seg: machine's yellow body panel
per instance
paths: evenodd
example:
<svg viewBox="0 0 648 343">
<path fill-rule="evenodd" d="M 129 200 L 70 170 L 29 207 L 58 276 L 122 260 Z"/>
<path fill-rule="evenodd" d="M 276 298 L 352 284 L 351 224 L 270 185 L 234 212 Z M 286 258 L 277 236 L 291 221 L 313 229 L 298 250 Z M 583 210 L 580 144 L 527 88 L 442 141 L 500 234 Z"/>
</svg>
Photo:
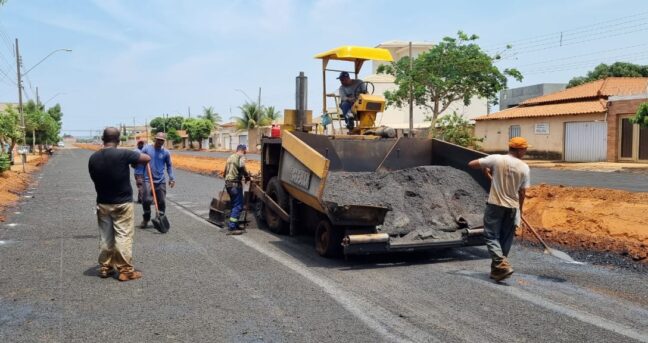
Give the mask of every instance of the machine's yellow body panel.
<svg viewBox="0 0 648 343">
<path fill-rule="evenodd" d="M 326 175 L 328 174 L 330 161 L 304 142 L 289 132 L 284 132 L 282 135 L 282 147 L 294 156 L 299 161 L 321 179 L 325 179 Z"/>
<path fill-rule="evenodd" d="M 357 46 L 341 46 L 316 55 L 315 58 L 322 59 L 351 61 L 362 60 L 366 60 L 385 61 L 390 62 L 394 60 L 389 50 L 381 48 L 376 48 Z"/>
<path fill-rule="evenodd" d="M 294 131 L 297 125 L 297 111 L 293 109 L 284 109 L 284 122 L 281 127 L 282 131 Z M 303 125 L 308 127 L 312 125 L 312 110 L 306 110 L 305 117 Z"/>
</svg>

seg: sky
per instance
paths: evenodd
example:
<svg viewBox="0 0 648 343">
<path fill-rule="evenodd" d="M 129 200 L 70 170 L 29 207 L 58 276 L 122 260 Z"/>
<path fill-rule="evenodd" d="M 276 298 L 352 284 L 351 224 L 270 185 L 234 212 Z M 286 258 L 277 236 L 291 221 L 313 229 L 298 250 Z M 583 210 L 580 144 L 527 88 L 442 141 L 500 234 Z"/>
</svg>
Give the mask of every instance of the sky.
<svg viewBox="0 0 648 343">
<path fill-rule="evenodd" d="M 620 61 L 648 64 L 648 2 L 637 0 L 613 1 L 597 0 L 577 1 L 441 1 L 325 0 L 305 1 L 289 0 L 231 1 L 201 0 L 172 1 L 164 0 L 9 0 L 0 10 L 0 102 L 17 102 L 15 59 L 12 43 L 18 37 L 24 72 L 56 49 L 72 49 L 72 52 L 57 52 L 29 72 L 24 81 L 26 99 L 35 99 L 36 86 L 41 100 L 49 107 L 60 102 L 64 113 L 62 131 L 80 135 L 83 130 L 98 130 L 110 125 L 142 123 L 161 114 L 195 116 L 206 106 L 212 106 L 226 121 L 240 113 L 238 107 L 249 98 L 256 101 L 260 86 L 262 104 L 282 109 L 294 107 L 295 78 L 302 70 L 309 78 L 309 106 L 317 116 L 321 105 L 321 66 L 314 54 L 342 45 L 372 46 L 391 40 L 436 42 L 461 30 L 480 37 L 478 42 L 489 54 L 504 51 L 507 44 L 513 45 L 496 65 L 501 69 L 516 67 L 526 76 L 522 82 L 509 80 L 508 88 L 547 82 L 566 82 L 573 77 L 584 74 L 598 63 Z M 335 86 L 335 79 L 331 76 L 329 86 Z"/>
</svg>

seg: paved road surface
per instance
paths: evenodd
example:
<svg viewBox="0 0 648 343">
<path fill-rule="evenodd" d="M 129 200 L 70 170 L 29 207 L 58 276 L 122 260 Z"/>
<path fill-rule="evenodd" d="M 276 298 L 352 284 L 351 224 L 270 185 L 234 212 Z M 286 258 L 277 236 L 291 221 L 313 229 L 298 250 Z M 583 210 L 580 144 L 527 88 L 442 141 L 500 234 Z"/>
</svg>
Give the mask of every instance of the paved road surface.
<svg viewBox="0 0 648 343">
<path fill-rule="evenodd" d="M 533 168 L 531 172 L 532 184 L 538 184 L 542 183 L 571 186 L 586 187 L 592 187 L 616 189 L 637 192 L 648 192 L 648 175 L 640 173 L 620 172 L 600 172 L 584 171 L 558 170 L 542 168 Z"/>
<path fill-rule="evenodd" d="M 280 237 L 251 228 L 245 236 L 230 237 L 201 218 L 213 193 L 222 186 L 220 180 L 178 170 L 178 186 L 169 192 L 173 202 L 167 211 L 174 228 L 164 236 L 151 229 L 137 231 L 134 251 L 137 267 L 143 269 L 144 279 L 126 283 L 95 277 L 98 238 L 94 214 L 94 191 L 86 171 L 88 151 L 66 150 L 55 156 L 43 170 L 40 182 L 16 214 L 0 227 L 0 270 L 5 277 L 0 280 L 0 342 L 66 341 L 247 342 L 470 342 L 533 341 L 556 342 L 594 341 L 607 342 L 648 342 L 648 275 L 621 269 L 563 264 L 535 249 L 515 246 L 512 258 L 517 273 L 503 286 L 488 281 L 487 271 L 489 263 L 484 248 L 445 251 L 434 254 L 326 260 L 314 254 L 311 237 Z"/>
<path fill-rule="evenodd" d="M 600 172 L 582 171 L 558 170 L 543 168 L 532 168 L 532 183 L 535 184 L 545 183 L 558 185 L 595 187 L 616 189 L 637 192 L 648 192 L 648 175 L 640 173 L 622 172 Z M 172 151 L 172 154 L 178 154 L 198 156 L 205 156 L 223 158 L 227 158 L 232 153 L 226 152 L 183 151 Z M 256 154 L 247 154 L 248 159 L 253 160 L 260 160 L 260 155 Z"/>
</svg>

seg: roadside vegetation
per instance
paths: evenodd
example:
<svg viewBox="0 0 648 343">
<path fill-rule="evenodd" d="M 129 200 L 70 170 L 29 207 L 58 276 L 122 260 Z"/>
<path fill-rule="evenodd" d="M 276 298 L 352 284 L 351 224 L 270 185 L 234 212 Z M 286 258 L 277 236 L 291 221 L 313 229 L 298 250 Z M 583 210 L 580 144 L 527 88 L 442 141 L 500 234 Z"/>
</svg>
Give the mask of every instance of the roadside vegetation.
<svg viewBox="0 0 648 343">
<path fill-rule="evenodd" d="M 567 88 L 574 87 L 585 83 L 602 79 L 609 77 L 648 77 L 648 65 L 641 65 L 624 62 L 616 62 L 610 65 L 602 63 L 597 66 L 591 71 L 586 74 L 586 76 L 580 76 L 572 78 L 568 83 Z"/>
</svg>

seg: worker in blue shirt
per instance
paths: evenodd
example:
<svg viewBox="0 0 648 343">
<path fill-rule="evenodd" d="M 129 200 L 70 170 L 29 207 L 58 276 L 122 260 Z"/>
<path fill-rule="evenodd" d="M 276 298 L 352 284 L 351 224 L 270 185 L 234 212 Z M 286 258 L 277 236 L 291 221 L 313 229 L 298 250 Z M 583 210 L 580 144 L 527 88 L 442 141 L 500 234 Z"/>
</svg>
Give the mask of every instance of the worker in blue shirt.
<svg viewBox="0 0 648 343">
<path fill-rule="evenodd" d="M 173 188 L 175 185 L 175 177 L 172 166 L 171 157 L 169 151 L 164 148 L 166 137 L 165 133 L 156 133 L 154 145 L 146 145 L 141 152 L 150 156 L 151 160 L 150 164 L 159 210 L 161 213 L 165 213 L 166 205 L 165 201 L 166 195 L 166 185 L 165 168 L 169 178 L 169 187 Z M 143 209 L 143 221 L 139 228 L 146 228 L 151 217 L 151 205 L 153 201 L 148 174 L 149 173 L 145 173 L 144 184 L 145 189 L 144 193 L 144 199 L 142 199 Z"/>
<path fill-rule="evenodd" d="M 132 166 L 134 169 L 134 175 L 138 192 L 137 191 L 138 198 L 137 203 L 142 203 L 143 194 L 144 190 L 144 177 L 146 173 L 146 166 L 142 164 L 137 164 Z M 137 147 L 133 150 L 139 153 L 142 153 L 145 144 L 144 140 L 140 139 L 137 143 Z"/>
</svg>

